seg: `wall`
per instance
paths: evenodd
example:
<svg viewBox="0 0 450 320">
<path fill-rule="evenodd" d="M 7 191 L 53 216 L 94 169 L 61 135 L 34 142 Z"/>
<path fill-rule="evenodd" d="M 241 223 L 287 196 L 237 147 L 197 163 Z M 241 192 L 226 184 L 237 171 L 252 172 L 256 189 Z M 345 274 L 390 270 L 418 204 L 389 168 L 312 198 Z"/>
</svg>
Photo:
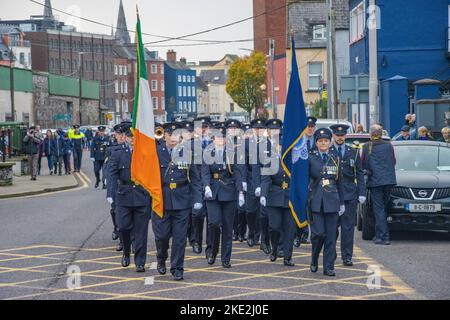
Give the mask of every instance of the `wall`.
<svg viewBox="0 0 450 320">
<path fill-rule="evenodd" d="M 24 113 L 28 115 L 29 119 L 29 123 L 34 123 L 33 114 L 33 94 L 30 92 L 15 92 L 14 98 L 15 100 L 16 122 L 26 122 L 24 118 Z M 6 90 L 0 89 L 0 122 L 6 122 L 6 114 L 11 114 L 11 106 L 10 91 Z"/>
</svg>

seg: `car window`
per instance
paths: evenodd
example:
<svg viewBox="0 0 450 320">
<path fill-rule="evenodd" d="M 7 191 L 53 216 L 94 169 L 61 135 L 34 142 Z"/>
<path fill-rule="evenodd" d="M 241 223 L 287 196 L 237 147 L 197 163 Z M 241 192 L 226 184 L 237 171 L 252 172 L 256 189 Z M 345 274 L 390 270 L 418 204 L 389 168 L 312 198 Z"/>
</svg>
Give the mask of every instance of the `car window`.
<svg viewBox="0 0 450 320">
<path fill-rule="evenodd" d="M 440 147 L 439 150 L 439 166 L 441 170 L 446 171 L 450 171 L 450 148 L 446 147 Z"/>
<path fill-rule="evenodd" d="M 399 145 L 394 147 L 397 162 L 396 166 L 396 170 L 403 171 L 438 171 L 439 161 L 439 150 L 437 146 L 411 145 Z"/>
</svg>

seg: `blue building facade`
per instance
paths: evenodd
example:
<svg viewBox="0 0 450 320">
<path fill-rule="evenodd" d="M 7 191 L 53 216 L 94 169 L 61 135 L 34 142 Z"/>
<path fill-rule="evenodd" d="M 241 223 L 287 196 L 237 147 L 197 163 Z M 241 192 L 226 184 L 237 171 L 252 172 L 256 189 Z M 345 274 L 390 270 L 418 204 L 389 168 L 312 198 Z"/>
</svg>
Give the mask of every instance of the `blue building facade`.
<svg viewBox="0 0 450 320">
<path fill-rule="evenodd" d="M 377 51 L 380 113 L 379 119 L 391 134 L 395 134 L 403 123 L 405 113 L 415 112 L 414 87 L 415 82 L 424 79 L 433 79 L 441 81 L 443 91 L 450 91 L 450 39 L 449 35 L 450 19 L 449 15 L 450 7 L 450 0 L 375 0 L 377 11 Z M 369 75 L 369 70 L 369 0 L 349 0 L 350 20 L 350 75 Z M 372 112 L 367 105 L 367 115 Z"/>
<path fill-rule="evenodd" d="M 178 118 L 186 119 L 189 118 L 195 118 L 197 115 L 197 94 L 196 71 L 192 70 L 183 63 L 179 62 L 173 62 L 165 61 L 165 95 L 166 103 L 167 121 L 172 121 Z"/>
</svg>

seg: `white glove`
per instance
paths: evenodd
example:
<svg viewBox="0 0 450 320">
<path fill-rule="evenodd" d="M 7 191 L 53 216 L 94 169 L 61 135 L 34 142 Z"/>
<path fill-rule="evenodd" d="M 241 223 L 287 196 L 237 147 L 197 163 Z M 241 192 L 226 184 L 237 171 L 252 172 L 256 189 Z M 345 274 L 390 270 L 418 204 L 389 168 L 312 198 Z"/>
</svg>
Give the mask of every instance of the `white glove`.
<svg viewBox="0 0 450 320">
<path fill-rule="evenodd" d="M 107 201 L 109 204 L 113 204 L 114 201 L 113 200 L 110 196 L 109 198 L 108 196 Z"/>
<path fill-rule="evenodd" d="M 213 197 L 211 188 L 208 186 L 206 186 L 205 189 L 205 199 L 211 199 Z"/>
<path fill-rule="evenodd" d="M 203 206 L 203 204 L 201 203 L 195 203 L 194 206 L 194 210 L 200 210 Z"/>
<path fill-rule="evenodd" d="M 242 182 L 243 191 L 246 192 L 247 192 L 247 183 L 246 182 Z"/>
<path fill-rule="evenodd" d="M 239 195 L 239 207 L 243 207 L 245 204 L 245 198 L 243 192 L 240 192 Z"/>
<path fill-rule="evenodd" d="M 346 208 L 345 210 L 345 205 L 341 205 L 340 207 L 340 211 L 338 212 L 339 216 L 342 216 L 345 212 Z"/>
<path fill-rule="evenodd" d="M 94 162 L 95 162 L 95 158 L 89 158 Z"/>
<path fill-rule="evenodd" d="M 359 200 L 360 204 L 364 204 L 366 202 L 367 198 L 364 196 L 359 196 Z"/>
<path fill-rule="evenodd" d="M 261 197 L 260 200 L 260 204 L 264 207 L 266 207 L 267 202 L 266 204 L 266 198 L 265 197 Z"/>
<path fill-rule="evenodd" d="M 255 195 L 256 197 L 260 197 L 261 195 L 261 188 L 259 187 L 255 189 Z"/>
</svg>

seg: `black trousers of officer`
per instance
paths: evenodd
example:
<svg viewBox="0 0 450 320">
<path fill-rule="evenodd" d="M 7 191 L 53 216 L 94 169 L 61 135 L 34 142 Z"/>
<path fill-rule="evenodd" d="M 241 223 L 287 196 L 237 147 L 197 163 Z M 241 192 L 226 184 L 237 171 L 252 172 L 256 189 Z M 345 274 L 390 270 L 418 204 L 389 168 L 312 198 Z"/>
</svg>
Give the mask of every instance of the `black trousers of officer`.
<svg viewBox="0 0 450 320">
<path fill-rule="evenodd" d="M 219 249 L 220 241 L 221 243 L 221 262 L 230 262 L 231 258 L 232 246 L 233 222 L 237 205 L 236 201 L 227 201 L 223 202 L 217 201 L 206 201 L 210 232 L 211 248 L 211 253 L 213 256 L 217 256 Z"/>
<path fill-rule="evenodd" d="M 280 244 L 282 244 L 285 259 L 291 259 L 292 257 L 293 247 L 297 226 L 295 221 L 292 215 L 290 208 L 272 207 L 267 207 L 266 210 L 268 214 L 270 229 L 270 236 L 273 250 L 277 252 L 280 248 Z"/>
<path fill-rule="evenodd" d="M 238 207 L 235 216 L 233 229 L 234 231 L 234 235 L 238 236 L 245 237 L 246 230 L 247 228 L 246 213 L 244 209 Z"/>
<path fill-rule="evenodd" d="M 187 238 L 187 233 L 189 217 L 191 213 L 191 208 L 187 209 L 181 210 L 165 210 L 164 215 L 162 219 L 154 213 L 152 213 L 152 226 L 155 237 L 155 241 L 157 250 L 157 259 L 159 263 L 166 261 L 168 257 L 169 241 L 172 237 L 171 259 L 170 257 L 171 265 L 171 271 L 172 275 L 176 271 L 184 272 L 184 266 L 185 250 Z"/>
<path fill-rule="evenodd" d="M 116 206 L 115 213 L 116 223 L 122 238 L 124 255 L 131 256 L 132 232 L 134 236 L 134 241 L 133 248 L 135 252 L 135 266 L 144 266 L 146 262 L 147 254 L 148 227 L 150 218 L 150 206 L 131 207 Z"/>
<path fill-rule="evenodd" d="M 342 260 L 351 260 L 353 256 L 354 236 L 355 226 L 356 222 L 357 200 L 353 201 L 345 201 L 345 213 L 339 217 L 338 226 L 340 226 L 341 244 L 341 254 Z M 337 237 L 339 237 L 339 229 L 337 232 Z"/>
<path fill-rule="evenodd" d="M 260 237 L 261 243 L 265 243 L 266 245 L 270 246 L 270 240 L 269 225 L 269 221 L 267 209 L 266 207 L 260 206 L 259 213 L 259 218 L 258 218 Z"/>
<path fill-rule="evenodd" d="M 83 150 L 81 149 L 74 148 L 73 152 L 74 164 L 74 169 L 75 171 L 79 171 L 81 170 L 81 166 L 82 160 Z"/>
<path fill-rule="evenodd" d="M 313 222 L 311 226 L 312 261 L 312 264 L 317 265 L 320 253 L 323 247 L 323 264 L 324 270 L 334 270 L 334 266 L 336 251 L 336 240 L 338 221 L 339 217 L 338 213 L 324 213 L 323 210 L 318 213 L 313 213 Z"/>
<path fill-rule="evenodd" d="M 104 181 L 103 167 L 105 160 L 95 160 L 94 163 L 94 171 L 96 179 L 99 183 L 99 181 L 105 182 Z M 102 171 L 102 178 L 100 178 L 100 171 Z"/>
<path fill-rule="evenodd" d="M 193 210 L 191 215 L 192 219 L 191 230 L 192 228 L 191 235 L 191 243 L 195 242 L 196 243 L 201 246 L 202 246 L 203 240 L 203 234 L 205 221 L 206 213 L 206 205 L 207 204 L 203 203 L 203 207 L 199 210 Z"/>
</svg>

